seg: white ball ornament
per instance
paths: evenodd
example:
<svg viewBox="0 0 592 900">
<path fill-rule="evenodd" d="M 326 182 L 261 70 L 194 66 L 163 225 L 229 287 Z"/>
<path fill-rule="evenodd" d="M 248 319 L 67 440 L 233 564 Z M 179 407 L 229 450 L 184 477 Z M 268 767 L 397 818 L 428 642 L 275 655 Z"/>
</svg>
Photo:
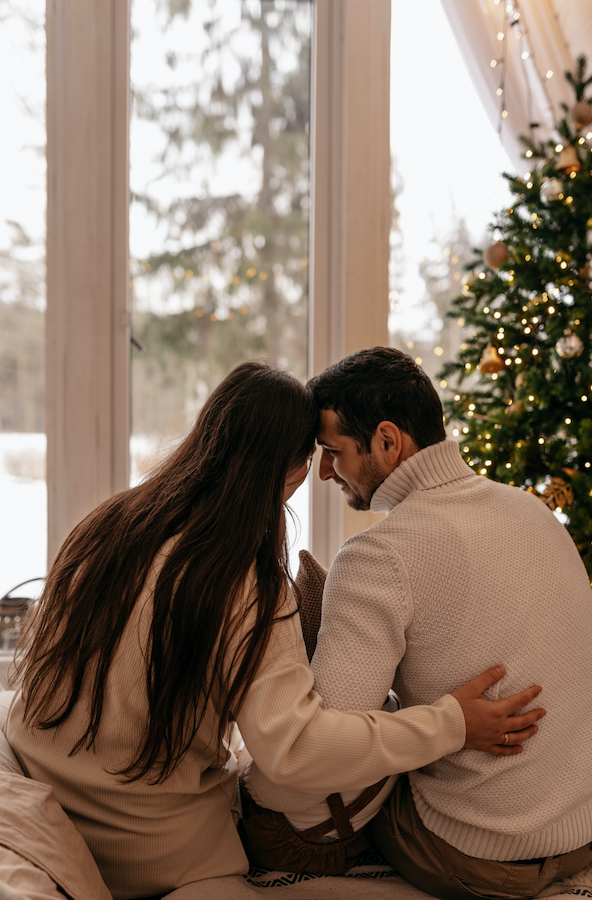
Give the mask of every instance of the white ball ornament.
<svg viewBox="0 0 592 900">
<path fill-rule="evenodd" d="M 558 340 L 555 346 L 556 351 L 559 356 L 564 359 L 571 359 L 578 356 L 582 353 L 584 346 L 580 338 L 568 329 L 566 329 L 563 337 Z"/>
<path fill-rule="evenodd" d="M 545 179 L 545 180 L 541 188 L 541 198 L 547 202 L 553 201 L 558 199 L 560 193 L 562 193 L 563 188 L 560 180 L 556 178 Z"/>
</svg>

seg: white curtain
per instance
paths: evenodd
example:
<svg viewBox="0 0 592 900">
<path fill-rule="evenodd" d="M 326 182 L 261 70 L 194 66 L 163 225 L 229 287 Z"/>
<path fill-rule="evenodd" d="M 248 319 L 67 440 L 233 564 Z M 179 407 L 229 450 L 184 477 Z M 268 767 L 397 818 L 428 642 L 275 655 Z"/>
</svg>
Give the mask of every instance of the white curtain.
<svg viewBox="0 0 592 900">
<path fill-rule="evenodd" d="M 592 74 L 592 0 L 484 0 L 442 0 L 442 4 L 450 22 L 470 73 L 493 126 L 497 131 L 501 123 L 501 140 L 518 173 L 522 174 L 527 165 L 519 135 L 531 135 L 537 140 L 557 139 L 552 125 L 564 115 L 559 103 L 573 104 L 573 93 L 564 78 L 565 70 L 574 70 L 576 56 L 584 52 L 589 58 L 589 70 Z M 504 51 L 506 63 L 504 91 L 500 97 L 496 92 L 500 86 Z M 497 34 L 505 32 L 505 38 L 500 42 Z M 507 110 L 507 116 L 501 117 L 502 110 Z"/>
</svg>

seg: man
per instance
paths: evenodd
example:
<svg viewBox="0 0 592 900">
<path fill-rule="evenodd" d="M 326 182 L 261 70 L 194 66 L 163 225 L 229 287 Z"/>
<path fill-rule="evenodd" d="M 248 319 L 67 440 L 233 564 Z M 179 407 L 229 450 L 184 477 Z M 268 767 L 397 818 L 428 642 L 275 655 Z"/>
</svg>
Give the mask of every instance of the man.
<svg viewBox="0 0 592 900">
<path fill-rule="evenodd" d="M 588 695 L 592 678 L 592 593 L 588 576 L 569 534 L 540 500 L 530 494 L 476 475 L 464 461 L 457 443 L 445 439 L 441 403 L 428 377 L 405 353 L 378 346 L 346 358 L 309 382 L 322 413 L 318 442 L 322 448 L 320 478 L 337 482 L 352 508 L 387 513 L 386 518 L 345 543 L 335 559 L 325 585 L 322 622 L 313 665 L 316 685 L 323 698 L 345 693 L 349 708 L 377 709 L 393 683 L 405 707 L 429 703 L 499 660 L 506 666 L 506 676 L 490 693 L 501 697 L 535 681 L 544 686 L 545 719 L 535 740 L 527 742 L 521 755 L 496 758 L 465 749 L 399 779 L 391 796 L 371 824 L 373 839 L 396 869 L 416 886 L 439 897 L 532 897 L 547 885 L 592 863 L 592 714 Z"/>
<path fill-rule="evenodd" d="M 373 839 L 396 869 L 417 887 L 440 898 L 532 897 L 549 884 L 592 864 L 592 718 L 588 697 L 592 676 L 592 593 L 586 570 L 566 530 L 535 496 L 476 475 L 464 462 L 457 443 L 445 439 L 440 401 L 429 379 L 410 357 L 393 349 L 379 347 L 349 356 L 309 382 L 320 409 L 321 478 L 337 482 L 353 508 L 387 512 L 385 519 L 345 542 L 329 572 L 324 590 L 322 623 L 312 664 L 316 686 L 327 707 L 370 710 L 380 707 L 392 683 L 406 708 L 429 703 L 501 660 L 507 674 L 486 696 L 505 697 L 533 681 L 543 685 L 547 716 L 534 740 L 525 743 L 523 754 L 494 757 L 464 749 L 398 779 L 389 798 L 383 798 L 387 785 L 351 821 L 356 829 L 368 822 Z M 294 829 L 305 833 L 328 816 L 323 797 L 298 795 L 265 783 L 254 766 L 246 782 L 259 804 L 283 811 Z M 345 805 L 355 802 L 354 795 L 341 795 Z"/>
</svg>

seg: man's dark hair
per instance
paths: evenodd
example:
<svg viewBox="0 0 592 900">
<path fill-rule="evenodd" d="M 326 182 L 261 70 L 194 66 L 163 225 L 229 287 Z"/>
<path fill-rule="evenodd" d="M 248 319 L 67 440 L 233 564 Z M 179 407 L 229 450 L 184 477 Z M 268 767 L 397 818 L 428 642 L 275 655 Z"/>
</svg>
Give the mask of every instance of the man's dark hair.
<svg viewBox="0 0 592 900">
<path fill-rule="evenodd" d="M 372 438 L 380 421 L 391 421 L 409 435 L 419 449 L 444 440 L 443 410 L 439 397 L 430 379 L 411 357 L 397 349 L 378 346 L 373 348 L 359 351 L 343 359 L 312 379 L 308 383 L 319 409 L 330 409 L 338 414 L 340 422 L 339 429 L 341 433 L 354 439 L 360 451 L 370 452 Z"/>
</svg>

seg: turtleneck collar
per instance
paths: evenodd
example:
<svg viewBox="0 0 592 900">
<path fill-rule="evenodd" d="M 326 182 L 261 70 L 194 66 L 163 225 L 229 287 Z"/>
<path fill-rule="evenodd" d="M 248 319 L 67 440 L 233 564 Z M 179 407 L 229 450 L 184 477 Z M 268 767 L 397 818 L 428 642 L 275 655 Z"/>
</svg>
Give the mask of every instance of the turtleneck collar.
<svg viewBox="0 0 592 900">
<path fill-rule="evenodd" d="M 462 458 L 459 445 L 456 441 L 445 440 L 416 452 L 397 467 L 376 490 L 372 497 L 370 509 L 374 512 L 389 512 L 414 490 L 425 490 L 465 478 L 478 478 L 471 468 L 466 465 Z"/>
</svg>

